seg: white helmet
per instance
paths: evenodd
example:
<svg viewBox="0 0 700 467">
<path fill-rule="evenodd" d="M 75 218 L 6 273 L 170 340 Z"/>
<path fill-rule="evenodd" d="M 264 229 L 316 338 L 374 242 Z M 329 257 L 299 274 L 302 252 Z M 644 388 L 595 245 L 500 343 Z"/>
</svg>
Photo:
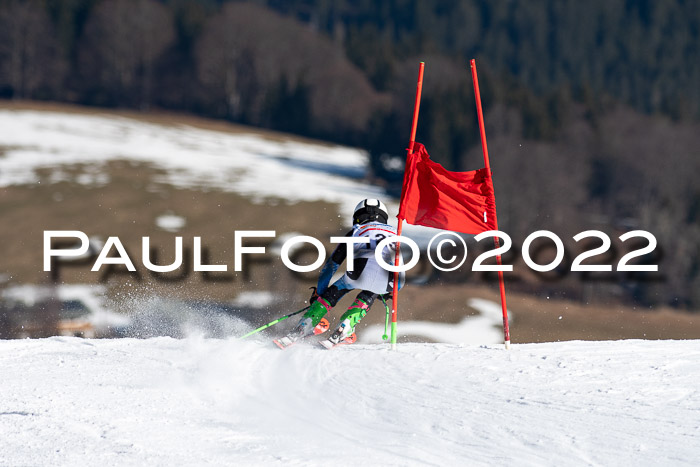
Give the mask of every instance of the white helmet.
<svg viewBox="0 0 700 467">
<path fill-rule="evenodd" d="M 353 224 L 361 224 L 372 221 L 378 221 L 384 223 L 388 223 L 388 212 L 386 207 L 382 202 L 377 199 L 365 199 L 358 204 L 355 208 L 353 216 Z"/>
</svg>

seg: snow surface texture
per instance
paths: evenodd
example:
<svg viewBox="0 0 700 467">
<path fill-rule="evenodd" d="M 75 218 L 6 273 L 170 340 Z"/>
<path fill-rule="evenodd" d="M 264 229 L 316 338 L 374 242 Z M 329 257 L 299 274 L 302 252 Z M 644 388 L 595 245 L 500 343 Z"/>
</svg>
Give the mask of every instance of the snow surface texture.
<svg viewBox="0 0 700 467">
<path fill-rule="evenodd" d="M 354 345 L 327 351 L 300 344 L 284 352 L 260 342 L 206 339 L 86 340 L 75 338 L 54 338 L 39 340 L 0 341 L 0 367 L 4 370 L 0 391 L 0 465 L 334 465 L 696 465 L 700 456 L 700 394 L 697 383 L 700 372 L 700 341 L 571 342 L 517 345 L 507 352 L 500 346 L 463 346 L 439 344 L 402 344 L 395 353 L 380 345 Z"/>
<path fill-rule="evenodd" d="M 159 216 L 155 220 L 155 224 L 161 229 L 166 231 L 175 233 L 181 230 L 186 224 L 186 219 L 180 216 L 171 213 L 167 213 Z"/>
</svg>

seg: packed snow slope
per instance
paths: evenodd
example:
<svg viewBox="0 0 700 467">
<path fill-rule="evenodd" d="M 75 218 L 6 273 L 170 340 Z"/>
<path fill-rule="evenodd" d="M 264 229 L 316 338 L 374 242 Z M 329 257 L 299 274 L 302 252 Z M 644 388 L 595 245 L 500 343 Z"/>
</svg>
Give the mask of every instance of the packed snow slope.
<svg viewBox="0 0 700 467">
<path fill-rule="evenodd" d="M 0 389 L 0 465 L 363 465 L 697 465 L 700 458 L 700 341 L 653 341 L 571 342 L 519 345 L 508 351 L 499 346 L 462 346 L 442 344 L 403 344 L 394 353 L 382 345 L 355 345 L 328 351 L 301 344 L 282 352 L 265 342 L 205 339 L 89 340 L 74 338 L 53 338 L 41 340 L 0 341 L 0 363 L 3 379 Z"/>
</svg>

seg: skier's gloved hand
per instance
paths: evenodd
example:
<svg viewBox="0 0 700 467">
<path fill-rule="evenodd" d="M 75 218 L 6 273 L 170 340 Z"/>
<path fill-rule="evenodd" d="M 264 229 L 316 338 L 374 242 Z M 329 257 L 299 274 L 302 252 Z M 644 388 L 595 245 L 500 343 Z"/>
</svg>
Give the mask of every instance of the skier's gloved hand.
<svg viewBox="0 0 700 467">
<path fill-rule="evenodd" d="M 312 288 L 312 294 L 310 298 L 309 299 L 309 304 L 313 304 L 319 297 L 319 295 L 317 292 L 317 288 L 315 287 L 310 287 L 311 290 Z"/>
</svg>

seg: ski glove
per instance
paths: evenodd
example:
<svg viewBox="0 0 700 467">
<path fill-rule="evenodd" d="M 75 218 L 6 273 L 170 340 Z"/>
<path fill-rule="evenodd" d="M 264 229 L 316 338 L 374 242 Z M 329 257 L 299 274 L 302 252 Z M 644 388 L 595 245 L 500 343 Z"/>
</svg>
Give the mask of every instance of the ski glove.
<svg viewBox="0 0 700 467">
<path fill-rule="evenodd" d="M 319 297 L 319 295 L 317 292 L 317 288 L 315 287 L 310 287 L 311 290 L 312 288 L 312 294 L 310 298 L 309 299 L 309 304 L 313 304 Z"/>
</svg>

